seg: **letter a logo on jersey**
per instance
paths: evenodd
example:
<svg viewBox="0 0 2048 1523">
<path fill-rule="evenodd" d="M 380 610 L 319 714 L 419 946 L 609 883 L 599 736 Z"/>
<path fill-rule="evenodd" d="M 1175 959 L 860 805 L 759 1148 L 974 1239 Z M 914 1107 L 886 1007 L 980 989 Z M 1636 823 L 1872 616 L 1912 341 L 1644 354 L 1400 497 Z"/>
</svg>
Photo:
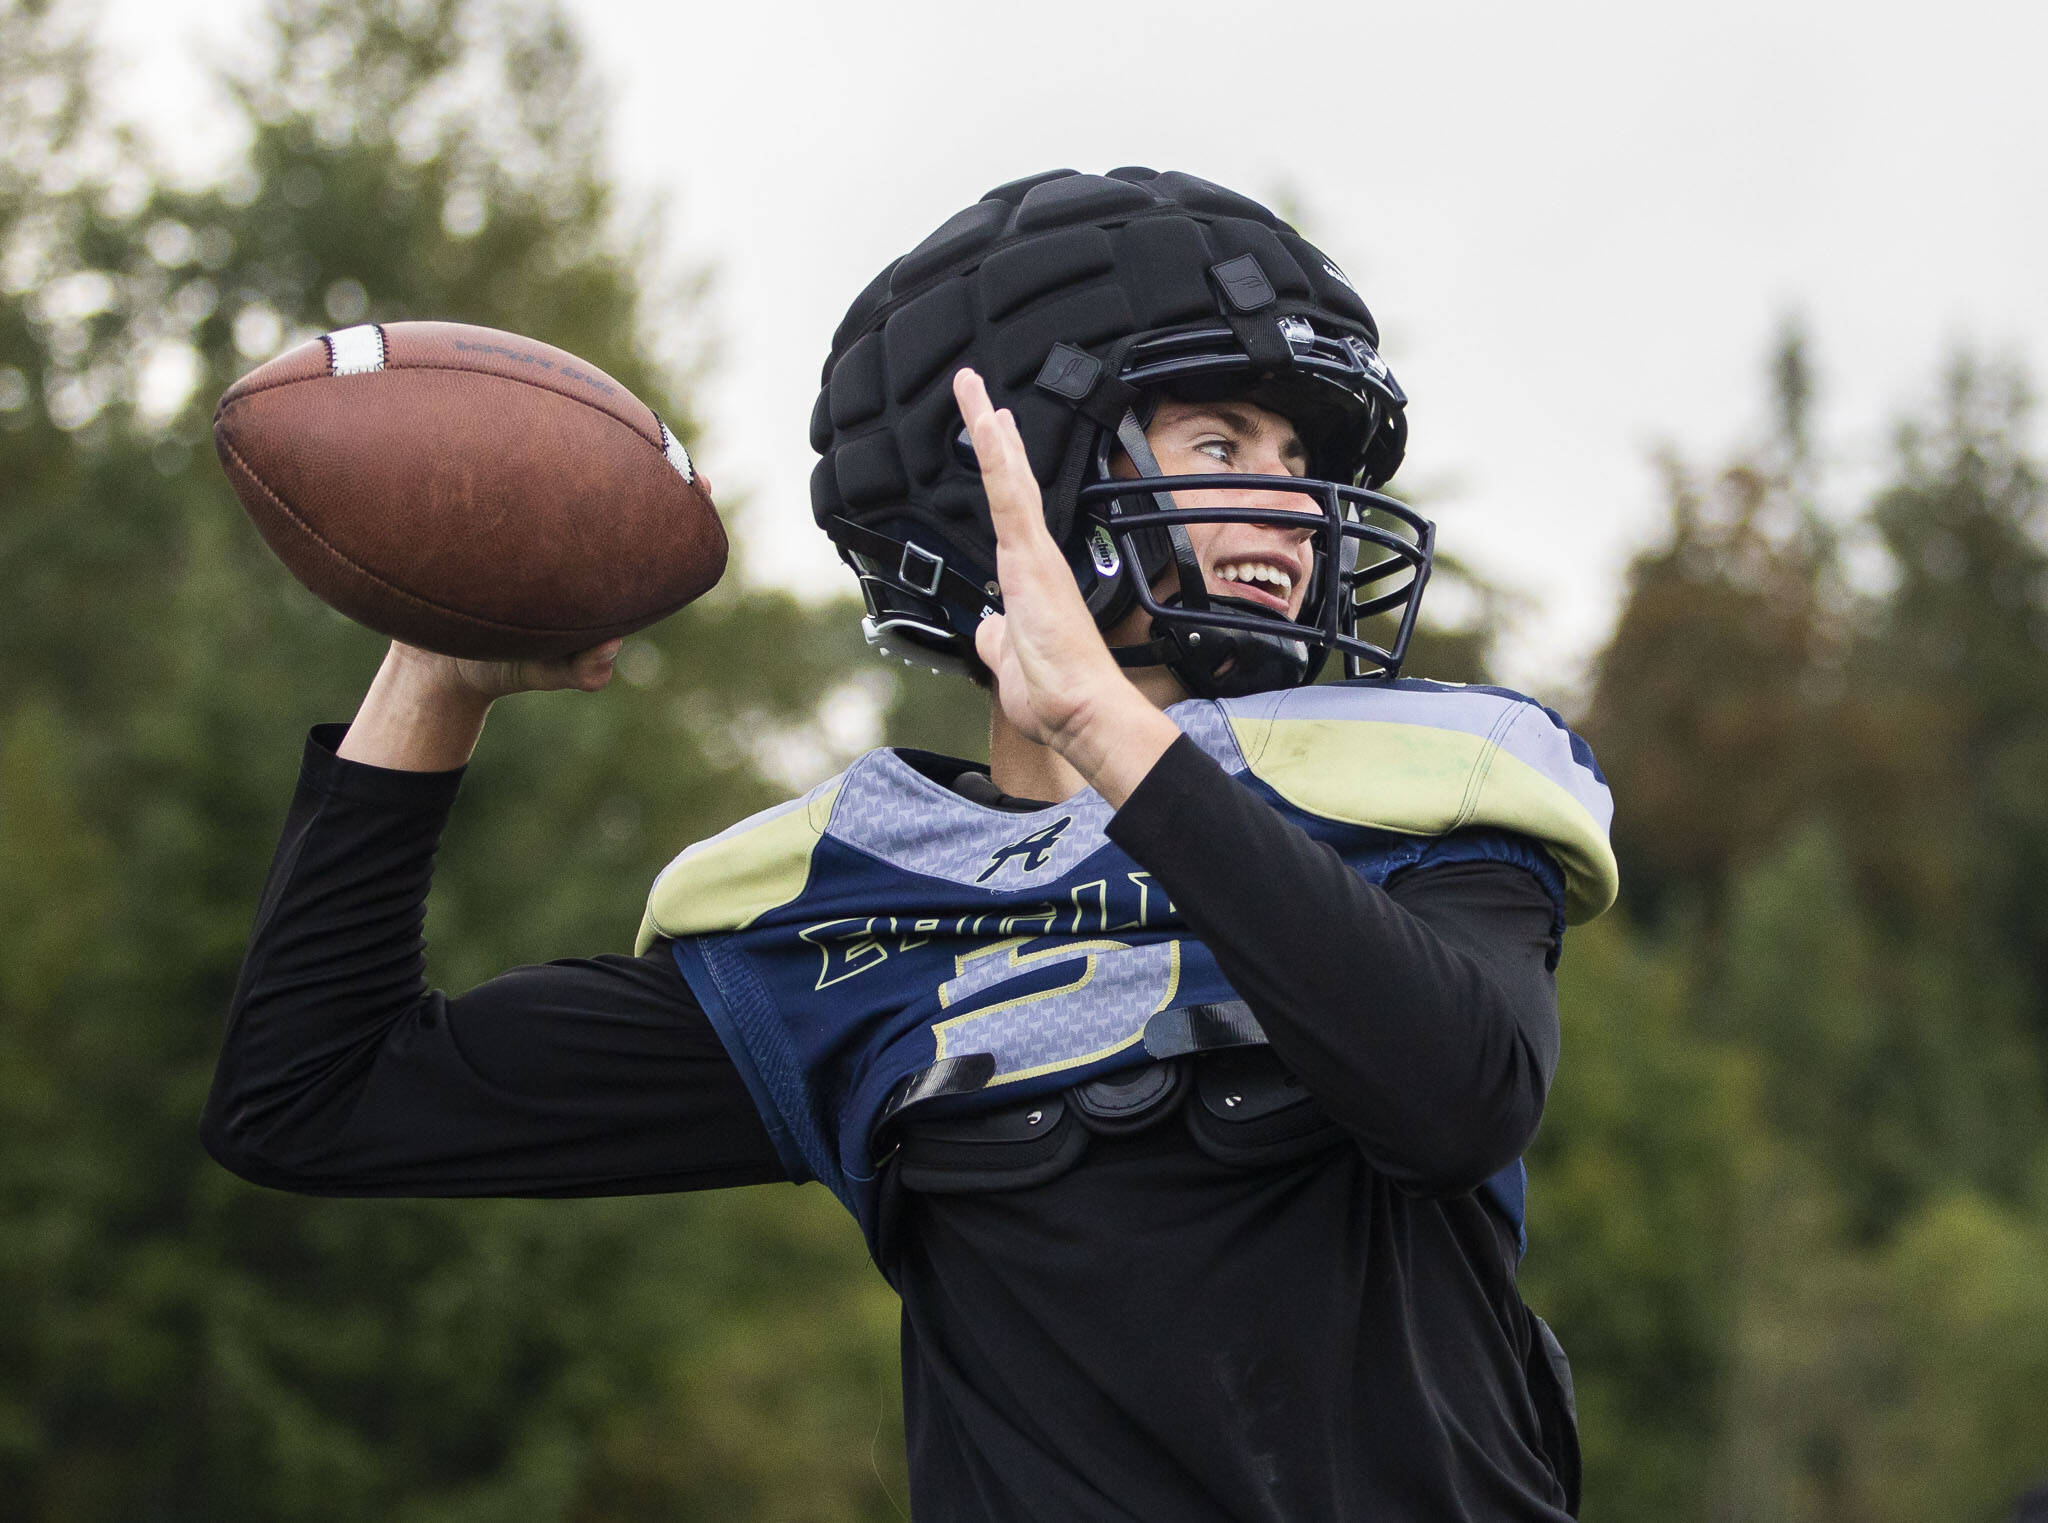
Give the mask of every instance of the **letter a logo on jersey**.
<svg viewBox="0 0 2048 1523">
<path fill-rule="evenodd" d="M 1071 817 L 1062 817 L 1051 824 L 1020 840 L 1006 845 L 991 853 L 990 865 L 975 879 L 977 883 L 985 882 L 1013 858 L 1021 858 L 1023 872 L 1033 872 L 1044 866 L 1057 842 L 1072 821 Z"/>
</svg>

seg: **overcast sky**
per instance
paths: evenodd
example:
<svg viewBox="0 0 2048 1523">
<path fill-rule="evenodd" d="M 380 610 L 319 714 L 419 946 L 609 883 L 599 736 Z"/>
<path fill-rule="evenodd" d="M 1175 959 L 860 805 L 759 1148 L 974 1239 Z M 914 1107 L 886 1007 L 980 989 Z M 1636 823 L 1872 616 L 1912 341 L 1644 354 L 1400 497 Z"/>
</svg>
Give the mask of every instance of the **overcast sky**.
<svg viewBox="0 0 2048 1523">
<path fill-rule="evenodd" d="M 1933 397 L 1944 358 L 1961 343 L 2047 371 L 2048 5 L 1839 3 L 1307 4 L 1040 0 L 1028 5 L 567 1 L 611 90 L 616 167 L 628 187 L 666 197 L 678 245 L 716 268 L 710 311 L 724 350 L 704 403 L 703 465 L 722 489 L 752 495 L 754 564 L 809 587 L 838 586 L 843 575 L 808 517 L 806 421 L 826 343 L 847 302 L 875 271 L 992 184 L 1045 168 L 1180 167 L 1264 198 L 1288 196 L 1380 317 L 1386 355 L 1411 397 L 1412 448 L 1398 484 L 1426 496 L 1445 547 L 1538 601 L 1505 665 L 1511 681 L 1554 695 L 1605 631 L 1626 557 L 1656 531 L 1661 507 L 1648 452 L 1666 440 L 1707 461 L 1756 435 L 1767 419 L 1764 361 L 1785 315 L 1800 314 L 1817 342 L 1821 431 L 1847 501 L 1882 463 L 1892 421 Z M 186 156 L 220 141 L 193 51 L 245 31 L 257 0 L 113 0 L 114 34 L 151 125 Z"/>
</svg>

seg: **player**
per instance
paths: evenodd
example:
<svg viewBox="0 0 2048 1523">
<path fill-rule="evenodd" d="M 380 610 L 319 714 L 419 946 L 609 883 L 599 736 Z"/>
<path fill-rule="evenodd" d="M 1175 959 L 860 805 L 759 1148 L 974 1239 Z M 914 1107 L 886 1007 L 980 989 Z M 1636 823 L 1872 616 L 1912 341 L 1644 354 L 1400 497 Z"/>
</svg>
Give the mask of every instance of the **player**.
<svg viewBox="0 0 2048 1523">
<path fill-rule="evenodd" d="M 490 702 L 519 688 L 604 685 L 615 645 L 551 666 L 487 667 L 394 647 L 351 727 L 316 730 L 245 966 L 204 1132 L 214 1156 L 258 1183 L 344 1194 L 606 1193 L 818 1179 L 847 1204 L 900 1296 L 913 1514 L 922 1519 L 1558 1519 L 1576 1510 L 1576 1444 L 1562 1355 L 1516 1293 L 1527 1147 L 1558 1055 L 1553 968 L 1564 922 L 1600 912 L 1615 894 L 1606 791 L 1589 755 L 1549 712 L 1515 694 L 1398 679 L 1432 550 L 1430 526 L 1376 489 L 1401 461 L 1406 411 L 1365 308 L 1337 268 L 1261 206 L 1191 176 L 1135 170 L 1005 185 L 953 219 L 861 294 L 835 339 L 814 424 L 814 510 L 862 581 L 870 641 L 905 659 L 964 671 L 992 687 L 990 766 L 889 750 L 681 855 L 653 886 L 636 954 L 516 970 L 456 998 L 423 987 L 417 941 L 435 842 Z M 1311 685 L 1333 651 L 1354 681 Z"/>
</svg>

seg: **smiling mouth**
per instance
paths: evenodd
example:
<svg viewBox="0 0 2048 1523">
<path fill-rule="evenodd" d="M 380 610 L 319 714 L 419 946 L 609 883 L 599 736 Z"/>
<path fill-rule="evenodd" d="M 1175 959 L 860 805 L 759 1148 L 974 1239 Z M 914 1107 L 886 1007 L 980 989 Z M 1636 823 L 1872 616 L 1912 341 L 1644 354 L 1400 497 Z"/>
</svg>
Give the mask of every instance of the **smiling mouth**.
<svg viewBox="0 0 2048 1523">
<path fill-rule="evenodd" d="M 1240 598 L 1285 616 L 1291 616 L 1290 600 L 1294 579 L 1287 571 L 1261 563 L 1243 563 L 1227 562 L 1209 570 L 1205 577 L 1211 594 Z"/>
</svg>

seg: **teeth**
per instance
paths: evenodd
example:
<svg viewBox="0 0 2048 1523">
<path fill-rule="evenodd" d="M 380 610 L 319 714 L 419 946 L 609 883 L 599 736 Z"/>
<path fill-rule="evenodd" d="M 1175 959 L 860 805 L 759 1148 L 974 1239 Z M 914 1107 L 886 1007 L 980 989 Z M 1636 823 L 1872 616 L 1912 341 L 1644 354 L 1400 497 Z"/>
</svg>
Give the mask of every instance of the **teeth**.
<svg viewBox="0 0 2048 1523">
<path fill-rule="evenodd" d="M 1223 581 L 1259 581 L 1271 585 L 1283 593 L 1291 591 L 1293 580 L 1292 576 L 1284 570 L 1261 563 L 1230 563 L 1216 567 L 1216 573 Z"/>
</svg>

